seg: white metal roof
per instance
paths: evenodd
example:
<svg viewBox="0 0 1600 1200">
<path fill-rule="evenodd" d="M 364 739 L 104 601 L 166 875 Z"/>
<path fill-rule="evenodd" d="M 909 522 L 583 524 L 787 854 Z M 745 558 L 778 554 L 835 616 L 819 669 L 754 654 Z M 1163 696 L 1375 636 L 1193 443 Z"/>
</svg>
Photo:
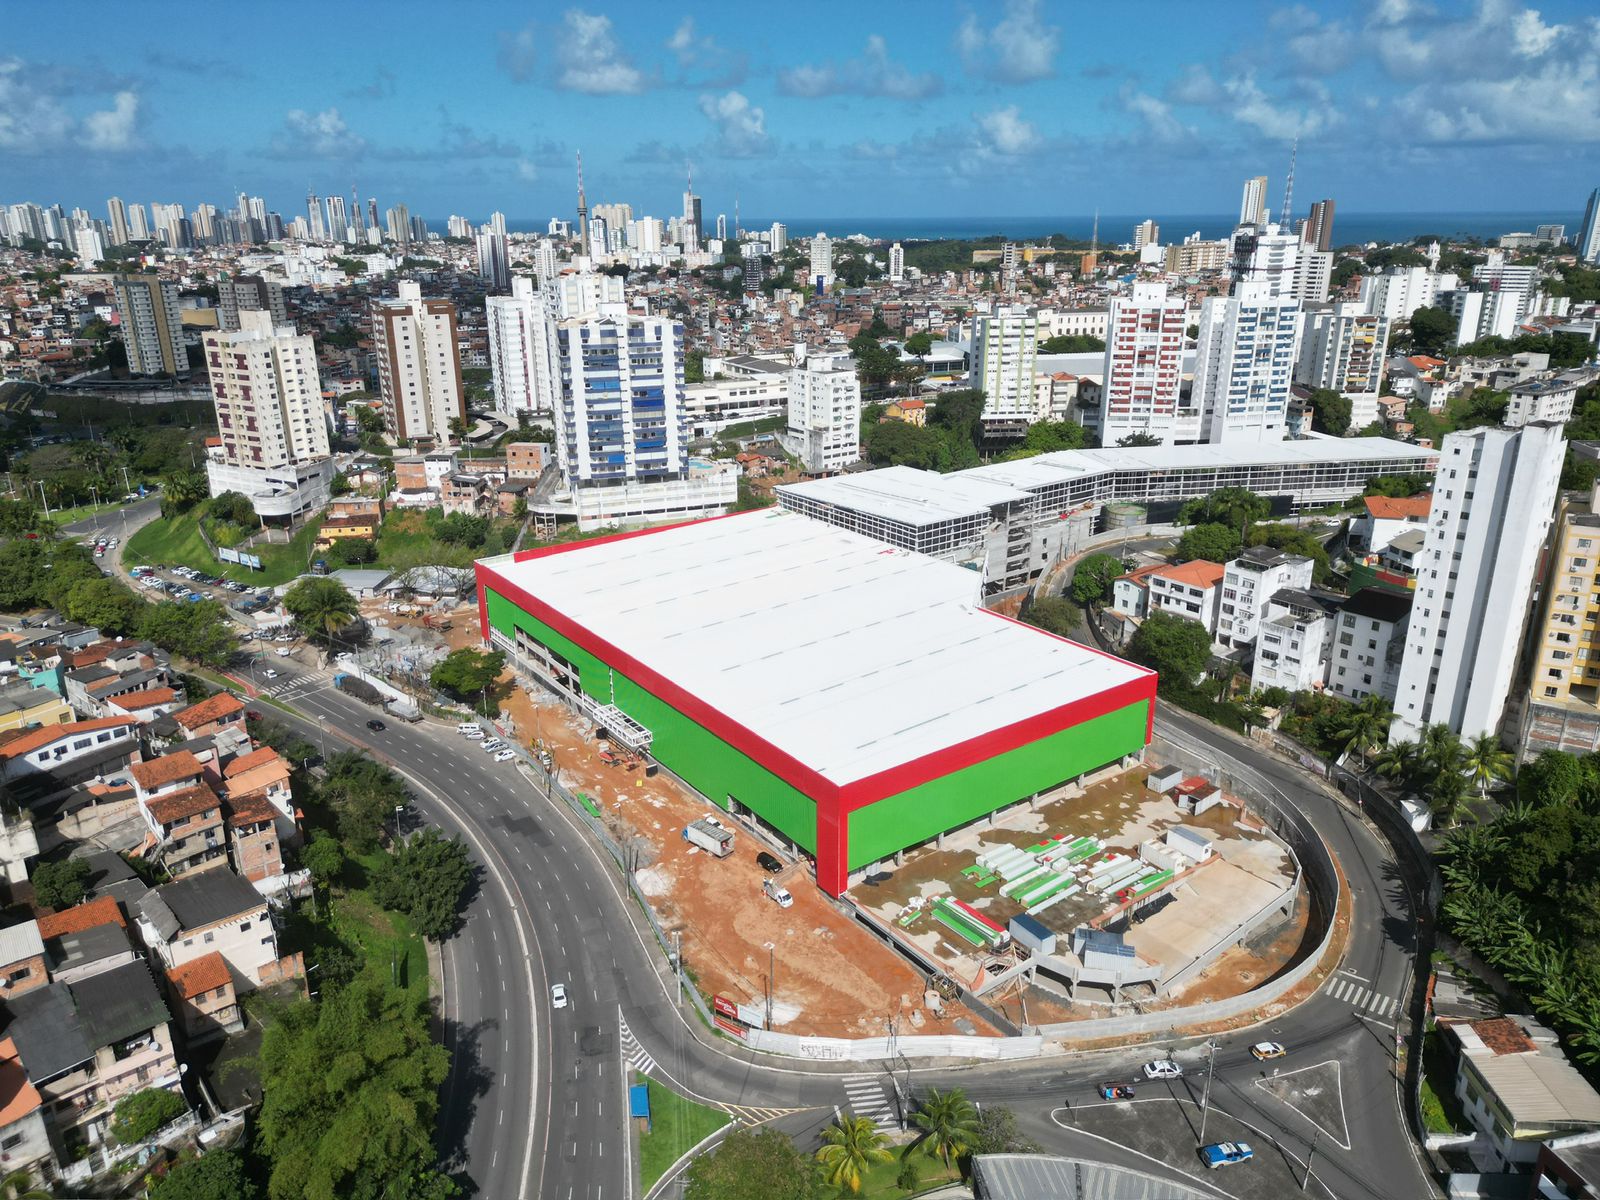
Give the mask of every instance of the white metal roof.
<svg viewBox="0 0 1600 1200">
<path fill-rule="evenodd" d="M 1143 669 L 983 611 L 978 574 L 777 509 L 661 530 L 628 540 L 590 545 L 520 563 L 501 557 L 483 565 L 835 783 L 849 783 L 1143 676 Z"/>
<path fill-rule="evenodd" d="M 1030 495 L 1015 488 L 962 474 L 943 474 L 904 466 L 892 466 L 877 470 L 833 476 L 791 485 L 782 485 L 782 489 L 817 501 L 877 515 L 910 525 L 929 525 L 978 513 L 985 513 L 996 504 L 1029 501 Z"/>
</svg>

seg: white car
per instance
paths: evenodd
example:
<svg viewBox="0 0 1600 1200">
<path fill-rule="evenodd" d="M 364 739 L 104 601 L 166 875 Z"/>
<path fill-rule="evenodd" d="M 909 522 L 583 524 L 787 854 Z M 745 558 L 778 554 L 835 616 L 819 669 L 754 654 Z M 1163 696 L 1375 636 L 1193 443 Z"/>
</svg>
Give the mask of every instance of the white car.
<svg viewBox="0 0 1600 1200">
<path fill-rule="evenodd" d="M 483 740 L 485 736 L 481 728 L 464 733 L 464 736 L 471 741 L 479 741 Z"/>
<path fill-rule="evenodd" d="M 275 652 L 278 657 L 285 658 L 291 657 L 293 652 L 289 647 L 278 647 Z"/>
<path fill-rule="evenodd" d="M 271 680 L 278 678 L 281 673 L 274 669 L 267 669 L 264 673 L 264 678 Z"/>
<path fill-rule="evenodd" d="M 514 759 L 516 756 L 514 751 L 510 749 L 502 749 L 493 755 L 494 762 L 505 762 Z"/>
<path fill-rule="evenodd" d="M 505 742 L 497 738 L 491 738 L 481 742 L 481 749 L 487 752 L 493 752 L 505 748 Z"/>
<path fill-rule="evenodd" d="M 565 1009 L 568 1005 L 568 998 L 565 985 L 560 983 L 553 985 L 551 993 L 552 1007 L 557 1010 Z"/>
<path fill-rule="evenodd" d="M 1183 1073 L 1181 1065 L 1170 1059 L 1147 1062 L 1143 1066 L 1143 1073 L 1147 1079 L 1173 1079 L 1181 1077 Z"/>
</svg>

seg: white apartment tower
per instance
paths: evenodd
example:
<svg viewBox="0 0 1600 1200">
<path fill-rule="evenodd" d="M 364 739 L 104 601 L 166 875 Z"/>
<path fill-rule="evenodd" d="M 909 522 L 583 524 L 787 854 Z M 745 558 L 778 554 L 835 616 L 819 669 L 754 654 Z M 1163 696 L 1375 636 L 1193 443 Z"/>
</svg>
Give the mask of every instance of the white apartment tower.
<svg viewBox="0 0 1600 1200">
<path fill-rule="evenodd" d="M 1386 316 L 1367 313 L 1358 301 L 1310 308 L 1303 314 L 1301 344 L 1295 372 L 1295 381 L 1312 388 L 1330 388 L 1352 401 L 1351 427 L 1361 430 L 1376 420 L 1391 323 Z"/>
<path fill-rule="evenodd" d="M 900 282 L 904 280 L 904 251 L 901 243 L 895 241 L 889 249 L 888 258 L 888 277 L 891 282 Z"/>
<path fill-rule="evenodd" d="M 1589 194 L 1576 245 L 1577 254 L 1580 261 L 1591 264 L 1600 263 L 1600 188 L 1596 188 Z"/>
<path fill-rule="evenodd" d="M 447 300 L 423 299 L 418 282 L 402 280 L 394 301 L 375 301 L 372 306 L 372 323 L 382 405 L 388 430 L 401 440 L 424 439 L 448 442 L 450 420 L 466 417 L 456 340 L 457 318 L 455 306 Z"/>
<path fill-rule="evenodd" d="M 329 456 L 330 450 L 314 340 L 310 334 L 299 334 L 293 325 L 274 325 L 271 312 L 255 309 L 241 310 L 239 330 L 207 332 L 203 343 L 224 461 L 233 466 L 280 467 Z"/>
<path fill-rule="evenodd" d="M 1267 221 L 1267 176 L 1260 176 L 1247 179 L 1244 185 L 1238 225 L 1265 225 Z"/>
<path fill-rule="evenodd" d="M 782 253 L 787 248 L 787 229 L 785 225 L 775 221 L 769 229 L 768 240 L 770 253 L 775 256 Z"/>
<path fill-rule="evenodd" d="M 1182 294 L 1172 294 L 1165 283 L 1135 283 L 1129 293 L 1111 299 L 1106 336 L 1099 435 L 1102 445 L 1114 446 L 1122 439 L 1138 433 L 1159 438 L 1163 444 L 1198 441 L 1200 436 L 1198 410 L 1190 410 L 1186 421 L 1179 416 L 1185 324 L 1185 302 Z"/>
<path fill-rule="evenodd" d="M 177 283 L 153 275 L 118 276 L 115 285 L 121 326 L 130 372 L 136 375 L 187 375 L 189 370 L 183 335 Z"/>
<path fill-rule="evenodd" d="M 1463 738 L 1497 732 L 1516 670 L 1538 564 L 1553 514 L 1566 446 L 1561 425 L 1536 422 L 1520 429 L 1480 428 L 1450 433 L 1443 442 L 1400 671 L 1389 742 L 1417 741 L 1425 727 L 1441 722 Z"/>
<path fill-rule="evenodd" d="M 1133 234 L 1132 242 L 1134 250 L 1141 250 L 1148 245 L 1158 245 L 1160 240 L 1159 227 L 1154 220 L 1147 219 L 1135 227 Z"/>
<path fill-rule="evenodd" d="M 1287 411 L 1300 337 L 1299 304 L 1288 296 L 1274 296 L 1268 283 L 1244 282 L 1228 297 L 1207 297 L 1201 309 L 1192 401 L 1200 413 L 1206 443 L 1253 443 L 1281 441 L 1286 435 Z"/>
<path fill-rule="evenodd" d="M 560 368 L 556 351 L 554 320 L 531 278 L 518 275 L 511 280 L 511 295 L 488 296 L 486 303 L 489 357 L 497 409 L 511 413 L 549 414 L 553 411 L 560 395 Z"/>
<path fill-rule="evenodd" d="M 804 345 L 796 348 L 797 364 L 790 370 L 788 384 L 787 441 L 808 473 L 818 474 L 838 472 L 860 460 L 861 391 L 853 360 L 848 356 L 807 356 Z"/>
<path fill-rule="evenodd" d="M 1399 267 L 1383 274 L 1363 277 L 1359 297 L 1369 313 L 1385 316 L 1391 321 L 1409 320 L 1416 309 L 1434 306 L 1440 294 L 1454 290 L 1459 286 L 1459 278 L 1453 273 L 1439 273 L 1424 267 Z"/>
<path fill-rule="evenodd" d="M 536 244 L 534 254 L 534 269 L 540 288 L 547 296 L 551 294 L 553 282 L 559 274 L 559 258 L 557 246 L 554 240 L 549 238 L 542 238 Z"/>
<path fill-rule="evenodd" d="M 808 282 L 819 292 L 826 292 L 831 285 L 834 277 L 833 272 L 832 242 L 825 233 L 819 232 L 810 242 L 810 270 Z"/>
<path fill-rule="evenodd" d="M 485 225 L 476 233 L 476 246 L 479 276 L 489 291 L 504 292 L 510 287 L 510 269 L 508 240 L 505 234 L 497 232 L 490 225 Z"/>
<path fill-rule="evenodd" d="M 118 197 L 113 197 L 108 200 L 108 212 L 110 224 L 110 244 L 114 246 L 125 245 L 129 240 L 129 228 L 126 204 Z"/>
<path fill-rule="evenodd" d="M 552 284 L 556 314 L 563 319 L 580 317 L 596 312 L 604 305 L 622 305 L 626 302 L 623 278 L 600 272 L 586 271 L 560 275 Z"/>
<path fill-rule="evenodd" d="M 987 432 L 1020 436 L 1029 424 L 1038 418 L 1034 377 L 1038 337 L 1038 320 L 1034 311 L 1024 305 L 1000 305 L 992 313 L 975 316 L 969 386 L 984 390 L 985 398 L 982 419 Z"/>
</svg>

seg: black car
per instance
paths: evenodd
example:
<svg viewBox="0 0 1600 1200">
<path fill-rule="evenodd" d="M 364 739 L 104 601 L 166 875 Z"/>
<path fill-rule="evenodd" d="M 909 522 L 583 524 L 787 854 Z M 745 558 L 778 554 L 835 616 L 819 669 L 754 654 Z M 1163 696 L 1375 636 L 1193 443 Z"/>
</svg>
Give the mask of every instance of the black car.
<svg viewBox="0 0 1600 1200">
<path fill-rule="evenodd" d="M 385 730 L 386 726 L 381 720 L 371 719 L 366 722 L 366 725 L 369 730 L 380 732 Z"/>
<path fill-rule="evenodd" d="M 783 869 L 783 863 L 774 855 L 766 851 L 760 851 L 756 856 L 756 862 L 761 869 L 769 873 L 775 874 Z"/>
</svg>

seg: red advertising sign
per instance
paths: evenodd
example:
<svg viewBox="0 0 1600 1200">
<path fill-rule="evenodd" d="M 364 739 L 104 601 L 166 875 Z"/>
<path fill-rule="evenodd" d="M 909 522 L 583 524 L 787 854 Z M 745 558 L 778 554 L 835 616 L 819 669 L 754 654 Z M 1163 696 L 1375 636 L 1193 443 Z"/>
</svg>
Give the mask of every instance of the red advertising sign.
<svg viewBox="0 0 1600 1200">
<path fill-rule="evenodd" d="M 739 1019 L 738 1007 L 736 1003 L 720 995 L 713 995 L 713 1007 L 716 1013 L 734 1020 Z"/>
<path fill-rule="evenodd" d="M 714 1016 L 714 1021 L 718 1027 L 742 1039 L 747 1037 L 748 1027 L 739 1022 L 724 1017 L 719 1013 Z"/>
</svg>

